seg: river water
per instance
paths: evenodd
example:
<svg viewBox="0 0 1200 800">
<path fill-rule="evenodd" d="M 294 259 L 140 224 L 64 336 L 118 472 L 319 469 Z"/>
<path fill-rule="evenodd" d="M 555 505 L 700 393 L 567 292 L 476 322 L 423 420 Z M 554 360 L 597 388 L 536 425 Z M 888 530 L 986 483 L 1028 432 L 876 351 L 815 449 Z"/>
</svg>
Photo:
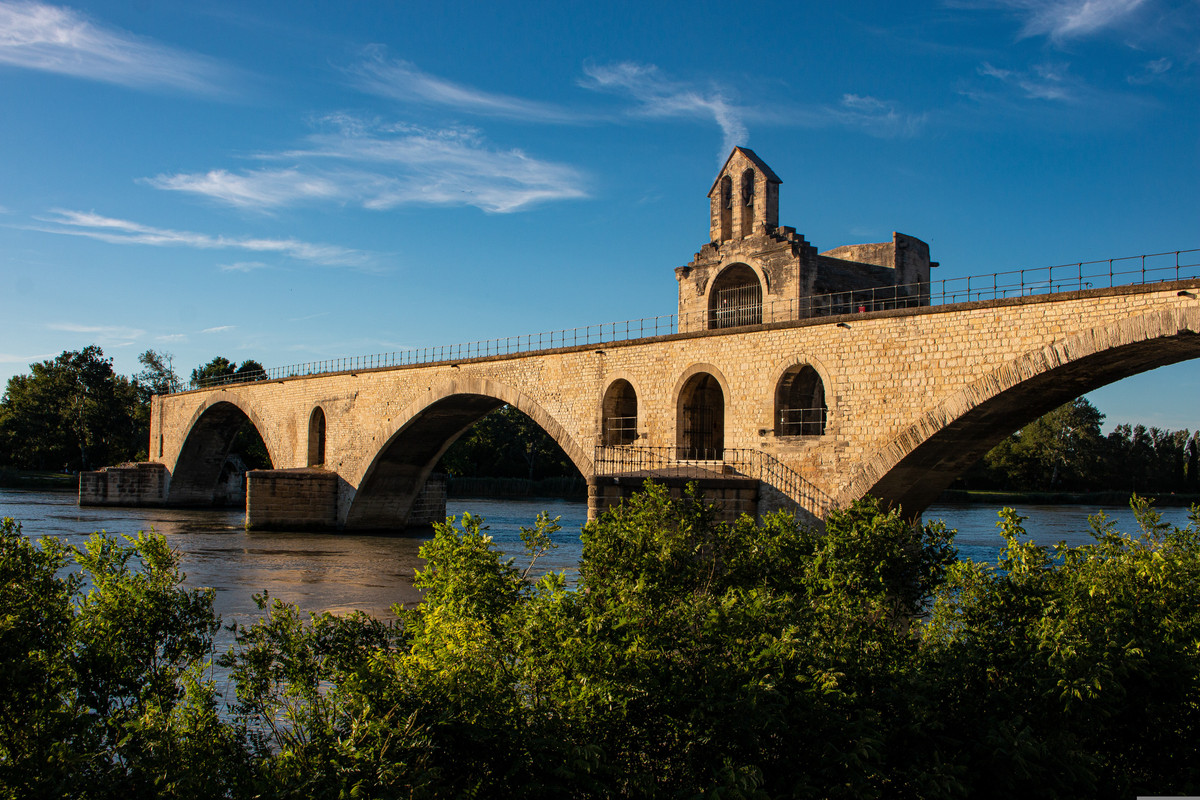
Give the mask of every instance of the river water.
<svg viewBox="0 0 1200 800">
<path fill-rule="evenodd" d="M 153 528 L 164 535 L 181 556 L 188 586 L 214 587 L 216 609 L 227 624 L 235 620 L 245 622 L 258 614 L 252 595 L 267 590 L 271 596 L 296 604 L 301 610 L 343 612 L 358 609 L 383 619 L 393 618 L 392 603 L 411 604 L 419 602 L 419 592 L 411 586 L 414 572 L 421 564 L 418 551 L 424 537 L 244 531 L 242 512 L 234 510 L 153 509 L 78 507 L 73 493 L 0 489 L 0 516 L 19 520 L 27 536 L 55 535 L 73 544 L 82 544 L 94 530 L 126 535 Z M 538 570 L 576 570 L 581 552 L 580 529 L 586 518 L 586 503 L 547 499 L 529 500 L 450 499 L 447 512 L 456 515 L 466 512 L 484 517 L 496 544 L 523 566 L 519 527 L 532 526 L 539 510 L 561 517 L 562 530 L 554 538 L 559 547 L 538 562 Z M 1033 539 L 1041 543 L 1089 543 L 1087 516 L 1100 510 L 1119 521 L 1118 530 L 1133 534 L 1137 529 L 1128 507 L 1059 506 L 1017 506 Z M 925 520 L 941 519 L 958 531 L 956 542 L 962 558 L 993 561 L 1003 545 L 996 526 L 997 508 L 980 505 L 936 505 L 927 510 Z M 1187 509 L 1164 508 L 1163 518 L 1180 526 L 1187 524 Z"/>
</svg>

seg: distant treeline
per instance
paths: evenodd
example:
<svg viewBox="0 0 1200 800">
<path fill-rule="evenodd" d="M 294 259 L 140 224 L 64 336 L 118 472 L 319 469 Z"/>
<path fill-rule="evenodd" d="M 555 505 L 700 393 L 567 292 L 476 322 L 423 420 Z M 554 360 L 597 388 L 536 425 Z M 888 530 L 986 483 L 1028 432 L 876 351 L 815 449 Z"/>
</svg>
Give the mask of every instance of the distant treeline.
<svg viewBox="0 0 1200 800">
<path fill-rule="evenodd" d="M 10 377 L 0 404 L 0 466 L 22 471 L 75 472 L 147 459 L 151 396 L 178 390 L 182 383 L 173 368 L 171 354 L 147 350 L 138 357 L 143 369 L 132 377 L 118 375 L 100 347 L 92 345 L 77 351 L 66 351 L 54 358 L 31 364 L 29 373 Z M 251 468 L 271 465 L 257 432 L 248 420 L 234 442 L 233 450 Z M 258 361 L 248 360 L 240 366 L 220 356 L 192 371 L 192 380 L 263 370 Z M 4 478 L 10 484 L 17 478 Z"/>
<path fill-rule="evenodd" d="M 1006 438 L 960 478 L 951 489 L 1025 491 L 1052 493 L 1114 492 L 1126 499 L 1133 493 L 1145 495 L 1194 494 L 1200 492 L 1200 431 L 1148 429 L 1141 425 L 1118 425 L 1106 437 L 1100 428 L 1104 417 L 1086 398 L 1079 398 L 1049 413 Z"/>
</svg>

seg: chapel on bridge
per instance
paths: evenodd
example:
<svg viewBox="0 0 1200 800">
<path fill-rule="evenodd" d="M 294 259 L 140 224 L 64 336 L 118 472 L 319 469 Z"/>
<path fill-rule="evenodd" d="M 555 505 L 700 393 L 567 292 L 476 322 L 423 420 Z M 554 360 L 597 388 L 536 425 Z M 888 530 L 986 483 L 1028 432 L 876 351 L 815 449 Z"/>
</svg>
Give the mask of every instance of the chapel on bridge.
<svg viewBox="0 0 1200 800">
<path fill-rule="evenodd" d="M 680 331 L 707 330 L 805 318 L 929 304 L 930 261 L 928 244 L 914 237 L 895 232 L 890 242 L 841 246 L 821 253 L 793 228 L 779 225 L 779 187 L 782 180 L 750 149 L 735 146 L 709 191 L 710 211 L 710 238 L 690 263 L 675 270 L 679 286 Z"/>
</svg>

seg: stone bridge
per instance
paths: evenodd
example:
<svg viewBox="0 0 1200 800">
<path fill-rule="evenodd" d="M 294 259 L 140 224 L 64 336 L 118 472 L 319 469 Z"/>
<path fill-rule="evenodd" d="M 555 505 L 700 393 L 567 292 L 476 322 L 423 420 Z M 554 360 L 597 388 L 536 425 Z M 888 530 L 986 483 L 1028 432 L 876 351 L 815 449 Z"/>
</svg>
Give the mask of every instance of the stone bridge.
<svg viewBox="0 0 1200 800">
<path fill-rule="evenodd" d="M 692 476 L 731 507 L 760 512 L 782 506 L 817 518 L 870 492 L 916 516 L 961 472 L 1009 433 L 1068 400 L 1118 379 L 1200 355 L 1199 264 L 1180 262 L 1180 253 L 1095 263 L 1100 271 L 1085 275 L 1085 264 L 964 279 L 966 303 L 948 281 L 932 281 L 929 245 L 897 232 L 890 242 L 841 246 L 821 253 L 793 228 L 778 226 L 779 177 L 751 151 L 735 147 L 709 190 L 709 238 L 691 262 L 674 270 L 680 297 L 672 334 L 502 355 L 383 367 L 371 359 L 349 359 L 355 371 L 325 365 L 316 376 L 290 377 L 286 368 L 265 373 L 262 380 L 156 397 L 152 405 L 150 464 L 81 476 L 80 502 L 203 505 L 219 502 L 232 438 L 247 419 L 258 429 L 275 469 L 251 472 L 247 485 L 247 525 L 383 530 L 409 524 L 430 472 L 452 442 L 485 414 L 505 403 L 523 411 L 555 439 L 589 482 L 589 514 L 617 500 L 649 475 L 677 484 Z M 996 299 L 978 300 L 984 283 Z"/>
<path fill-rule="evenodd" d="M 276 472 L 251 474 L 247 521 L 355 530 L 402 527 L 431 470 L 448 446 L 483 415 L 505 403 L 524 412 L 553 437 L 592 485 L 593 511 L 607 481 L 596 461 L 598 453 L 664 453 L 657 466 L 682 463 L 720 470 L 728 452 L 757 452 L 802 480 L 805 495 L 764 475 L 759 511 L 793 500 L 816 517 L 870 492 L 916 516 L 958 475 L 1005 436 L 1060 404 L 1106 384 L 1153 368 L 1200 356 L 1200 280 L 1190 280 L 786 321 L 485 358 L 260 381 L 156 397 L 152 407 L 151 458 L 165 469 L 161 501 L 173 505 L 211 505 L 233 434 L 248 418 L 261 435 Z M 264 488 L 256 500 L 255 477 L 290 480 L 291 489 Z"/>
</svg>

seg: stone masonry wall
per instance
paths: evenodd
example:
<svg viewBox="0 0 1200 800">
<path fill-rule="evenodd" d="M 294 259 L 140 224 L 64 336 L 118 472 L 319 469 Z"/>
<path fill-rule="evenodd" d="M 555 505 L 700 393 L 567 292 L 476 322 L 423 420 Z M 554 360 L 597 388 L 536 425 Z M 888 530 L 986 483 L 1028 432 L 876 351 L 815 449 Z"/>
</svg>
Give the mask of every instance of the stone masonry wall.
<svg viewBox="0 0 1200 800">
<path fill-rule="evenodd" d="M 107 505 L 122 506 L 151 506 L 165 504 L 167 497 L 168 470 L 160 463 L 138 463 L 109 467 L 96 471 L 87 471 L 79 473 L 79 506 L 103 506 Z"/>
<path fill-rule="evenodd" d="M 933 410 L 1029 354 L 1049 351 L 1076 336 L 1091 341 L 1107 330 L 1113 343 L 1135 339 L 1145 332 L 1200 329 L 1200 303 L 1195 282 L 1128 287 L 898 311 L 878 312 L 739 329 L 734 333 L 710 332 L 443 364 L 322 375 L 177 394 L 156 401 L 152 436 L 163 435 L 163 463 L 172 471 L 190 428 L 204 410 L 223 401 L 238 405 L 259 428 L 276 468 L 305 467 L 309 415 L 320 404 L 327 418 L 326 467 L 342 479 L 339 514 L 344 515 L 355 490 L 388 440 L 431 402 L 460 393 L 488 394 L 525 411 L 558 439 L 586 477 L 600 430 L 601 402 L 608 384 L 617 379 L 629 380 L 637 393 L 639 446 L 674 446 L 680 389 L 691 375 L 703 371 L 717 378 L 725 399 L 725 447 L 757 448 L 774 455 L 835 499 L 849 488 L 857 471 Z M 783 373 L 798 364 L 811 364 L 822 377 L 829 414 L 825 435 L 776 438 L 773 423 L 775 390 Z"/>
</svg>

